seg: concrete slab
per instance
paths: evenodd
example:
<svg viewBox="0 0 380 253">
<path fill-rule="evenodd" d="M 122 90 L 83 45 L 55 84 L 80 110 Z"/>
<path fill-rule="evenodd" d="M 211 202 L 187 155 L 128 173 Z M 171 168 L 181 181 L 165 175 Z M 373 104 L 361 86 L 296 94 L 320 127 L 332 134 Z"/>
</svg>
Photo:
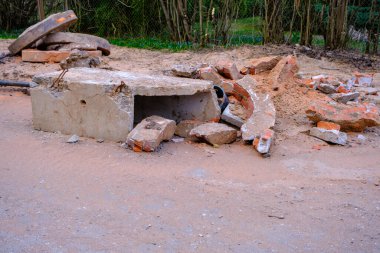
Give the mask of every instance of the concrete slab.
<svg viewBox="0 0 380 253">
<path fill-rule="evenodd" d="M 137 73 L 85 68 L 74 68 L 68 70 L 61 80 L 57 81 L 60 72 L 55 72 L 34 76 L 33 81 L 39 85 L 31 90 L 34 128 L 46 131 L 55 132 L 59 131 L 65 134 L 76 134 L 81 136 L 114 141 L 124 141 L 134 125 L 147 116 L 156 115 L 175 120 L 178 124 L 180 120 L 193 119 L 203 121 L 214 121 L 220 118 L 220 110 L 212 82 L 200 80 L 162 76 L 153 76 Z"/>
<path fill-rule="evenodd" d="M 58 63 L 63 60 L 70 56 L 71 52 L 69 51 L 43 51 L 35 49 L 24 49 L 26 50 L 22 50 L 22 61 L 26 62 L 45 63 L 45 62 Z M 102 56 L 102 52 L 98 50 L 94 51 L 87 51 L 87 55 L 94 57 L 98 57 Z"/>
</svg>

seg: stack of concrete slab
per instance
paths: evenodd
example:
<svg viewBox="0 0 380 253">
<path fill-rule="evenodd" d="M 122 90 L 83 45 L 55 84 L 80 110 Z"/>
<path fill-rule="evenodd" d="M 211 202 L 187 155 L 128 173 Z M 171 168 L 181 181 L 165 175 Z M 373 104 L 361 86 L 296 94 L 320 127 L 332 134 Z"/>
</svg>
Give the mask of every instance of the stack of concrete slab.
<svg viewBox="0 0 380 253">
<path fill-rule="evenodd" d="M 69 57 L 73 50 L 77 50 L 86 51 L 89 57 L 97 57 L 110 54 L 110 45 L 108 41 L 102 38 L 95 36 L 86 34 L 62 32 L 77 21 L 77 17 L 72 10 L 69 10 L 64 12 L 55 14 L 28 28 L 9 46 L 9 51 L 14 55 L 21 52 L 23 61 L 32 62 L 59 62 Z"/>
</svg>

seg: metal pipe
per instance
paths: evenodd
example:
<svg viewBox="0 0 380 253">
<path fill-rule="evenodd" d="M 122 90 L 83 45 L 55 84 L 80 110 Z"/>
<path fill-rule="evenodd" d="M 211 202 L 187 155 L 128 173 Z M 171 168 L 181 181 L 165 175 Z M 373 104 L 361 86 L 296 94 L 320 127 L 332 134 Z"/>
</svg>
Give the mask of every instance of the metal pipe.
<svg viewBox="0 0 380 253">
<path fill-rule="evenodd" d="M 8 80 L 0 80 L 0 86 L 7 86 L 22 87 L 27 88 L 35 86 L 33 85 L 29 82 L 20 81 Z"/>
</svg>

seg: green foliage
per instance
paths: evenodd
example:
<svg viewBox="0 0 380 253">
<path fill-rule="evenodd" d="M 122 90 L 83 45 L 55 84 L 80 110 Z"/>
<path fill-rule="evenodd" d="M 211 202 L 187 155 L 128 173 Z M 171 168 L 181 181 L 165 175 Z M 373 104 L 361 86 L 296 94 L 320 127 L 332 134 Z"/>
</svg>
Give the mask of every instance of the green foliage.
<svg viewBox="0 0 380 253">
<path fill-rule="evenodd" d="M 146 38 L 142 37 L 137 37 L 139 38 L 130 38 L 124 39 L 118 38 L 110 39 L 110 42 L 115 45 L 134 48 L 138 48 L 156 50 L 161 50 L 166 49 L 174 52 L 178 51 L 191 49 L 196 47 L 189 43 L 184 43 L 174 42 L 167 40 L 162 39 L 155 37 Z"/>
</svg>

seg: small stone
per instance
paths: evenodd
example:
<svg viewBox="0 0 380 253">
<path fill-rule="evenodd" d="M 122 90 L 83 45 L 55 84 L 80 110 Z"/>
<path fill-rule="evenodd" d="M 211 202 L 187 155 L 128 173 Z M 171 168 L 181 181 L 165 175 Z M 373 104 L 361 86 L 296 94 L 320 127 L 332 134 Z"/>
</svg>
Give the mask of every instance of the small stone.
<svg viewBox="0 0 380 253">
<path fill-rule="evenodd" d="M 337 130 L 327 130 L 322 128 L 314 127 L 310 130 L 310 135 L 318 138 L 327 142 L 341 145 L 345 145 L 347 141 L 347 134 L 343 132 L 341 132 Z"/>
<path fill-rule="evenodd" d="M 237 137 L 237 132 L 238 131 L 233 128 L 223 124 L 217 123 L 207 123 L 196 127 L 190 131 L 190 136 L 193 136 L 206 141 L 207 142 L 212 145 L 216 144 L 219 145 L 224 144 L 231 143 L 235 141 Z"/>
<path fill-rule="evenodd" d="M 349 93 L 336 93 L 331 95 L 331 98 L 338 102 L 345 104 L 349 101 L 354 101 L 358 99 L 360 94 L 359 92 L 351 92 Z"/>
<path fill-rule="evenodd" d="M 130 148 L 137 152 L 145 151 L 146 152 L 151 152 L 157 149 L 161 142 L 165 140 L 169 140 L 173 137 L 176 127 L 175 121 L 167 119 L 157 116 L 150 116 L 139 123 L 128 135 L 126 142 Z"/>
<path fill-rule="evenodd" d="M 219 73 L 220 74 L 225 77 L 232 80 L 237 80 L 242 78 L 242 76 L 239 72 L 236 66 L 236 64 L 231 61 L 227 60 L 218 61 L 215 67 Z"/>
<path fill-rule="evenodd" d="M 185 65 L 175 65 L 173 66 L 172 66 L 171 70 L 174 76 L 189 78 L 193 78 L 196 74 L 197 70 L 197 67 L 193 66 Z"/>
<path fill-rule="evenodd" d="M 174 137 L 171 139 L 172 142 L 177 143 L 184 142 L 184 138 Z"/>
<path fill-rule="evenodd" d="M 364 93 L 366 95 L 375 95 L 377 94 L 379 90 L 377 88 L 369 87 L 359 87 L 355 89 L 356 91 L 360 93 Z"/>
<path fill-rule="evenodd" d="M 326 94 L 329 94 L 336 93 L 336 88 L 332 85 L 324 83 L 321 83 L 317 85 L 317 89 L 321 91 Z"/>
<path fill-rule="evenodd" d="M 75 135 L 73 135 L 65 142 L 70 143 L 75 143 L 79 142 L 79 136 L 74 134 Z"/>
<path fill-rule="evenodd" d="M 366 141 L 366 137 L 363 135 L 359 134 L 357 137 L 358 140 L 362 143 L 364 143 Z"/>
<path fill-rule="evenodd" d="M 97 139 L 97 141 L 96 139 L 97 143 L 103 143 L 104 141 L 104 139 Z"/>
</svg>

